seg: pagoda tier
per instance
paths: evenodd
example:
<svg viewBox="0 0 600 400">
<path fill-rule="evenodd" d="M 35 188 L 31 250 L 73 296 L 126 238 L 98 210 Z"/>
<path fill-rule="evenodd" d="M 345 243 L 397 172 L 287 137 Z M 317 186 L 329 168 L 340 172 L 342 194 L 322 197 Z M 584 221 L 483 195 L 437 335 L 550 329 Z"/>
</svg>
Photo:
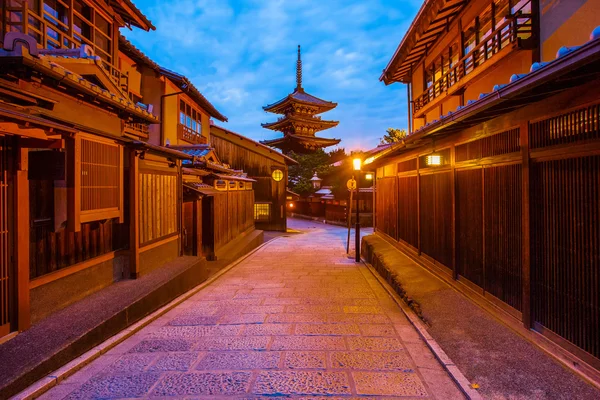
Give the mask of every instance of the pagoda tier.
<svg viewBox="0 0 600 400">
<path fill-rule="evenodd" d="M 336 121 L 321 120 L 319 117 L 314 117 L 303 115 L 292 114 L 285 117 L 280 118 L 276 121 L 271 123 L 262 123 L 262 127 L 273 130 L 282 132 L 285 134 L 296 134 L 313 136 L 317 132 L 337 126 L 340 122 Z"/>
<path fill-rule="evenodd" d="M 281 149 L 283 153 L 288 153 L 292 151 L 296 153 L 304 153 L 317 150 L 321 148 L 332 146 L 340 143 L 341 139 L 332 139 L 301 135 L 289 134 L 283 137 L 271 140 L 260 141 L 263 144 Z"/>
<path fill-rule="evenodd" d="M 307 93 L 301 88 L 296 88 L 292 94 L 277 102 L 262 108 L 266 111 L 278 114 L 288 114 L 293 112 L 313 115 L 322 113 L 330 110 L 336 107 L 337 103 L 326 101 L 318 98 Z"/>
<path fill-rule="evenodd" d="M 334 109 L 338 104 L 326 101 L 306 93 L 302 86 L 302 70 L 300 46 L 298 46 L 297 77 L 297 85 L 294 91 L 283 99 L 270 105 L 263 107 L 264 111 L 282 115 L 276 122 L 261 124 L 264 128 L 282 132 L 284 137 L 278 139 L 262 141 L 261 143 L 278 148 L 285 152 L 293 151 L 303 153 L 314 151 L 318 149 L 338 144 L 341 140 L 316 137 L 314 133 L 337 126 L 339 122 L 324 120 L 315 115 Z"/>
</svg>

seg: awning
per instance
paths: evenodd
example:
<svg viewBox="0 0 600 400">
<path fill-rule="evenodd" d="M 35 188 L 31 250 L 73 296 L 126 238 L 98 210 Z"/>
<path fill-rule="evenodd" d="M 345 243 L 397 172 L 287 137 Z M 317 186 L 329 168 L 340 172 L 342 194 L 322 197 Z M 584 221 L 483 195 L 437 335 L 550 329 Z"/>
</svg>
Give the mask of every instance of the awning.
<svg viewBox="0 0 600 400">
<path fill-rule="evenodd" d="M 60 133 L 75 133 L 79 131 L 74 128 L 39 117 L 33 115 L 10 109 L 0 107 L 0 119 L 16 123 L 26 127 L 34 127 L 43 129 L 55 134 Z"/>
<path fill-rule="evenodd" d="M 256 182 L 256 180 L 250 178 L 234 175 L 221 174 L 213 173 L 211 175 L 223 180 L 243 181 L 246 182 Z"/>
<path fill-rule="evenodd" d="M 150 153 L 162 156 L 178 158 L 178 159 L 193 160 L 194 157 L 180 151 L 174 150 L 168 147 L 161 146 L 155 145 L 149 143 L 138 141 L 133 141 L 129 146 L 146 151 Z"/>
<path fill-rule="evenodd" d="M 183 184 L 184 188 L 186 188 L 195 192 L 201 195 L 208 196 L 213 196 L 213 195 L 222 193 L 224 193 L 215 189 L 211 186 L 203 183 L 185 182 Z"/>
</svg>

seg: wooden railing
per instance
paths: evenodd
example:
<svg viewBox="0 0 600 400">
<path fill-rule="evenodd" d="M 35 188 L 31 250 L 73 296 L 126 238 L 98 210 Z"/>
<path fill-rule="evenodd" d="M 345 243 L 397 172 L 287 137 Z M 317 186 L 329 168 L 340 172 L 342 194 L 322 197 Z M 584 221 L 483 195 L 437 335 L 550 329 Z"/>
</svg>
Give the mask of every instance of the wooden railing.
<svg viewBox="0 0 600 400">
<path fill-rule="evenodd" d="M 184 125 L 178 123 L 178 138 L 185 141 L 196 144 L 207 144 L 207 138 L 203 136 L 199 133 Z"/>
<path fill-rule="evenodd" d="M 149 127 L 147 124 L 141 123 L 125 123 L 124 132 L 125 133 L 139 137 L 146 138 L 150 137 L 149 136 Z"/>
<path fill-rule="evenodd" d="M 450 88 L 458 83 L 467 75 L 477 69 L 501 50 L 513 44 L 522 45 L 521 40 L 532 38 L 532 14 L 518 14 L 509 18 L 480 43 L 462 58 L 447 72 L 439 79 L 437 80 L 418 97 L 413 101 L 413 114 L 415 114 L 429 103 L 446 92 Z"/>
</svg>

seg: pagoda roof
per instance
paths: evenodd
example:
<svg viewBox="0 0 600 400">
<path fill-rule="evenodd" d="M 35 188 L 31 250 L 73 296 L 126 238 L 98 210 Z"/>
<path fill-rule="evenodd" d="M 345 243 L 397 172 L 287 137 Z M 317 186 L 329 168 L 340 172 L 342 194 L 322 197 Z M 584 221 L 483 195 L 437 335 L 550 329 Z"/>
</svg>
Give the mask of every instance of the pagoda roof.
<svg viewBox="0 0 600 400">
<path fill-rule="evenodd" d="M 302 135 L 294 134 L 289 134 L 276 139 L 260 141 L 261 143 L 273 147 L 281 148 L 284 151 L 288 151 L 292 150 L 298 152 L 312 151 L 321 148 L 332 146 L 340 143 L 341 139 L 333 139 Z"/>
<path fill-rule="evenodd" d="M 313 127 L 315 131 L 319 131 L 331 128 L 337 126 L 339 123 L 339 121 L 322 120 L 317 117 L 308 118 L 297 115 L 292 115 L 280 118 L 276 121 L 269 123 L 264 123 L 260 125 L 265 128 L 278 131 L 283 129 L 288 126 L 292 123 L 297 123 L 300 125 L 304 124 L 305 125 Z"/>
<path fill-rule="evenodd" d="M 330 110 L 336 107 L 337 103 L 326 101 L 305 92 L 302 87 L 296 87 L 293 93 L 292 93 L 275 103 L 262 107 L 266 111 L 276 113 L 284 113 L 285 109 L 290 105 L 297 103 L 313 106 L 319 109 L 319 113 Z"/>
</svg>

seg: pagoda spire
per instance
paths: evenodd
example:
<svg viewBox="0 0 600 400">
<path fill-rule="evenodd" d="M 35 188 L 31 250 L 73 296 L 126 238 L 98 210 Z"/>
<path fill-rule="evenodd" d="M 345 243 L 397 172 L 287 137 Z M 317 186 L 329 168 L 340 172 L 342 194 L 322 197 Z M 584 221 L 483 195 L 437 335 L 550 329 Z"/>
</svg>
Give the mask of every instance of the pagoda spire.
<svg viewBox="0 0 600 400">
<path fill-rule="evenodd" d="M 302 89 L 302 69 L 301 52 L 301 48 L 299 44 L 298 47 L 298 51 L 297 68 L 296 75 L 297 85 L 296 89 Z"/>
</svg>

